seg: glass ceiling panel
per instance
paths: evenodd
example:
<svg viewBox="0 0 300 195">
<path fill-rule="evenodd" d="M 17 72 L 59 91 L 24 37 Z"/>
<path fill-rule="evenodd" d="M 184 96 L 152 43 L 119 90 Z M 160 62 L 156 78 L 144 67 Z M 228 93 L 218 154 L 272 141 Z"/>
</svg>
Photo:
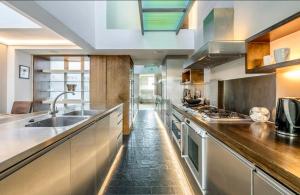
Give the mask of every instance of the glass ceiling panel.
<svg viewBox="0 0 300 195">
<path fill-rule="evenodd" d="M 184 14 L 184 12 L 144 12 L 143 15 L 144 30 L 146 31 L 150 30 L 151 31 L 174 31 L 176 30 L 179 23 Z"/>
<path fill-rule="evenodd" d="M 145 8 L 186 8 L 188 4 L 189 0 L 157 0 L 142 0 L 142 7 Z"/>
<path fill-rule="evenodd" d="M 143 35 L 145 31 L 175 31 L 177 35 L 179 31 L 186 15 L 190 8 L 193 0 L 139 0 L 140 11 L 142 30 Z"/>
</svg>

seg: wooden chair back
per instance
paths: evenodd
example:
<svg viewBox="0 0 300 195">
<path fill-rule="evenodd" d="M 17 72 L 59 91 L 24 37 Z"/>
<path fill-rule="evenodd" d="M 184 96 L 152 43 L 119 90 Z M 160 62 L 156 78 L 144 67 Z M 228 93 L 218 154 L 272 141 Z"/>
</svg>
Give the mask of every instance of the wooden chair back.
<svg viewBox="0 0 300 195">
<path fill-rule="evenodd" d="M 32 102 L 30 101 L 15 101 L 12 108 L 11 113 L 12 114 L 27 114 L 31 112 L 32 108 Z"/>
</svg>

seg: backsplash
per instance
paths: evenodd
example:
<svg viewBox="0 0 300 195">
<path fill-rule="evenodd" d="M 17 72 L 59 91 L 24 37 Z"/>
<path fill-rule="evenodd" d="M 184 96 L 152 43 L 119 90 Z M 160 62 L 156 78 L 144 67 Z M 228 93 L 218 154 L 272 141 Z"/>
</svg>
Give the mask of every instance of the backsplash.
<svg viewBox="0 0 300 195">
<path fill-rule="evenodd" d="M 268 108 L 271 114 L 272 114 L 270 120 L 274 122 L 274 116 L 276 104 L 276 77 L 275 73 L 270 75 L 258 76 L 246 78 L 236 79 L 224 81 L 224 108 L 228 110 L 234 111 L 248 115 L 251 108 L 254 107 L 264 107 Z"/>
</svg>

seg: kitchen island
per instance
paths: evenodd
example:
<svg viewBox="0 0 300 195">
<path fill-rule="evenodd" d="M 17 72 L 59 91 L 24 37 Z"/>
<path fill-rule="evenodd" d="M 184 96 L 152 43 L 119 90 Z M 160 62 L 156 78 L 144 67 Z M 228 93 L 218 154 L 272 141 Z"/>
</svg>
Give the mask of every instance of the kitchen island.
<svg viewBox="0 0 300 195">
<path fill-rule="evenodd" d="M 273 123 L 236 122 L 209 122 L 205 121 L 199 117 L 185 111 L 180 108 L 180 106 L 173 105 L 173 109 L 174 109 L 183 115 L 188 119 L 192 121 L 207 131 L 208 134 L 222 144 L 245 159 L 256 168 L 262 171 L 280 183 L 286 186 L 295 192 L 300 194 L 300 142 L 299 138 L 291 138 L 279 136 L 275 132 L 275 127 Z M 219 165 L 227 163 L 220 156 L 218 161 L 216 161 Z M 208 158 L 212 155 L 208 148 Z"/>
<path fill-rule="evenodd" d="M 78 111 L 57 115 L 56 119 L 52 119 L 48 114 L 42 113 L 25 115 L 14 120 L 11 119 L 7 122 L 1 122 L 0 127 L 0 194 L 97 194 L 114 159 L 122 143 L 123 104 L 112 106 L 104 106 L 97 110 L 82 112 Z M 50 118 L 55 125 L 51 127 L 46 123 L 39 122 Z M 68 119 L 62 124 L 56 124 L 59 119 Z M 74 122 L 70 125 L 65 122 Z"/>
</svg>

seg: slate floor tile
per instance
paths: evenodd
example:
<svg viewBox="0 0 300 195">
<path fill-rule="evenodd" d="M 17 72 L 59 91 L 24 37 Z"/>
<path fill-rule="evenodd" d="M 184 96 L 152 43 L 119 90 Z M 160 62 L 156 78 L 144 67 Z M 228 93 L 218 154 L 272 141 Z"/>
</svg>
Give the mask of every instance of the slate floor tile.
<svg viewBox="0 0 300 195">
<path fill-rule="evenodd" d="M 162 136 L 162 129 L 161 129 L 153 111 L 140 111 L 134 124 L 133 130 L 130 136 L 124 138 L 125 147 L 124 148 L 122 159 L 111 180 L 108 188 L 105 194 L 173 194 L 184 194 L 180 186 L 180 178 L 177 174 L 176 169 L 175 171 L 173 161 L 169 153 L 166 149 L 166 141 Z"/>
</svg>

